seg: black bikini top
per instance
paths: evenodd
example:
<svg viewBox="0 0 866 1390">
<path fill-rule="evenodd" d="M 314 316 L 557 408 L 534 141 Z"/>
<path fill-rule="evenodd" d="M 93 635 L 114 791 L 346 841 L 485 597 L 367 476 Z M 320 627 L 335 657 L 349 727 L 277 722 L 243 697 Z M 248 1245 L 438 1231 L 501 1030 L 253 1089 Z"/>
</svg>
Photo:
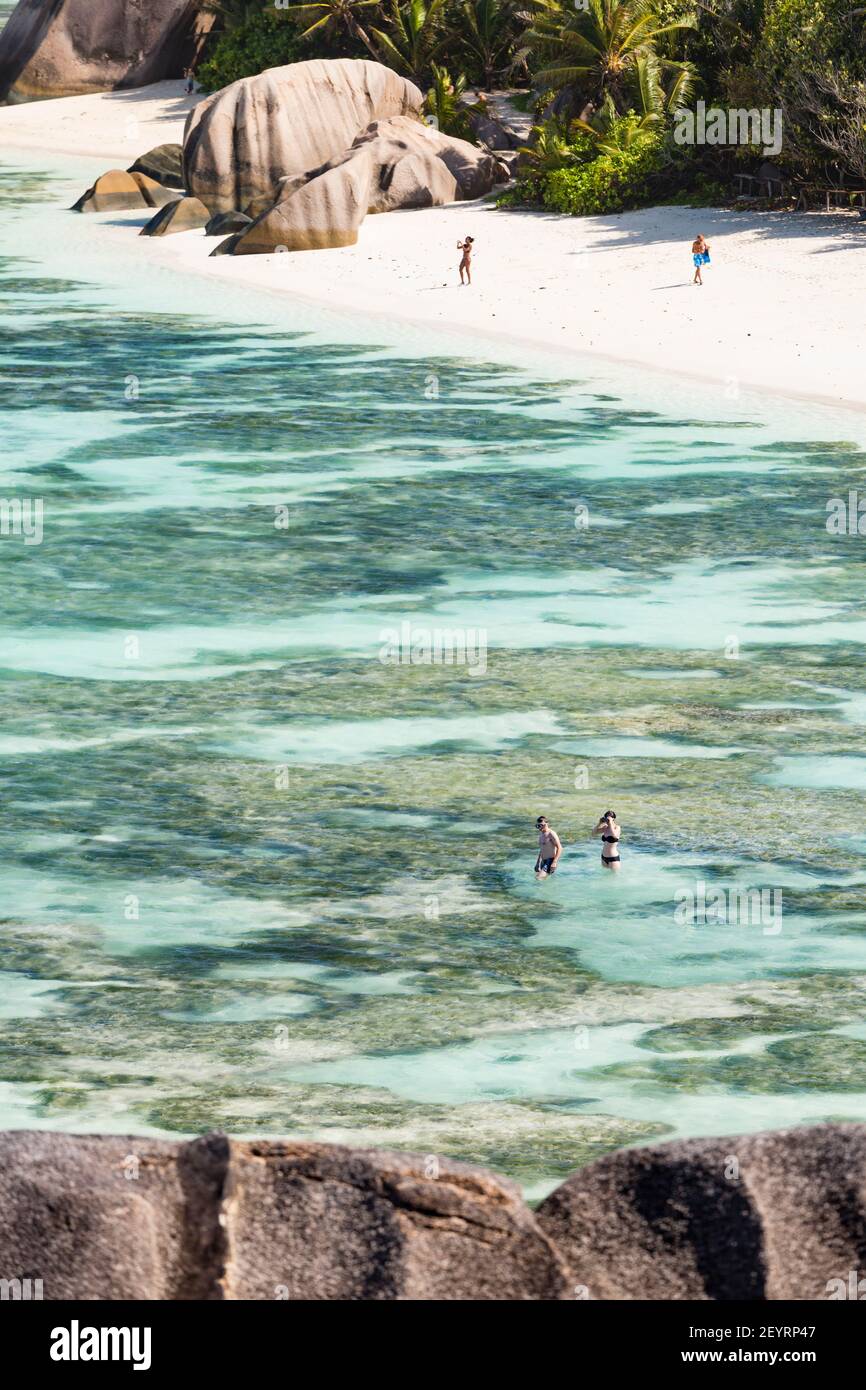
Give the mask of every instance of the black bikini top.
<svg viewBox="0 0 866 1390">
<path fill-rule="evenodd" d="M 617 837 L 612 835 L 602 835 L 602 841 L 610 843 L 617 843 Z"/>
</svg>

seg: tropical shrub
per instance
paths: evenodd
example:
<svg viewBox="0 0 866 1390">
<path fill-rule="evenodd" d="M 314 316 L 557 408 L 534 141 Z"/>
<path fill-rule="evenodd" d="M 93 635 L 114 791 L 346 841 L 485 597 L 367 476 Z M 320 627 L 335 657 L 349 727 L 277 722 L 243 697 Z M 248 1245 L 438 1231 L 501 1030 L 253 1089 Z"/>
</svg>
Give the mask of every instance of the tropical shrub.
<svg viewBox="0 0 866 1390">
<path fill-rule="evenodd" d="M 612 149 L 594 159 L 550 172 L 544 179 L 543 203 L 549 210 L 576 215 L 589 215 L 616 212 L 647 202 L 651 191 L 651 176 L 660 170 L 664 162 L 664 139 L 659 133 L 648 133 L 643 139 L 619 149 Z"/>
<path fill-rule="evenodd" d="M 442 133 L 463 139 L 471 139 L 471 132 L 467 108 L 460 100 L 466 85 L 466 79 L 462 74 L 453 80 L 447 70 L 432 63 L 432 85 L 427 93 L 424 104 L 424 113 Z"/>
<path fill-rule="evenodd" d="M 216 91 L 241 78 L 257 74 L 267 68 L 289 64 L 311 55 L 303 52 L 297 27 L 286 13 L 268 8 L 258 11 L 252 10 L 249 15 L 234 27 L 224 29 L 217 38 L 206 60 L 198 69 L 195 77 L 204 92 Z"/>
</svg>

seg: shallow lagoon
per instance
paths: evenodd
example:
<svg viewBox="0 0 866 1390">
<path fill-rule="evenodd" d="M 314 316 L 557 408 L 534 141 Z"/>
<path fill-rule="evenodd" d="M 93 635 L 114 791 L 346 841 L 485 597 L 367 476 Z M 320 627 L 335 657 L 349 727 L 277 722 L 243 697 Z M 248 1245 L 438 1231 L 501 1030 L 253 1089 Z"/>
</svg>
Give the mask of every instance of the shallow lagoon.
<svg viewBox="0 0 866 1390">
<path fill-rule="evenodd" d="M 595 365 L 493 362 L 404 329 L 383 345 L 361 326 L 290 304 L 251 303 L 203 281 L 132 275 L 133 256 L 99 259 L 84 219 L 66 219 L 49 178 L 11 163 L 0 176 L 2 496 L 45 499 L 43 544 L 2 539 L 0 891 L 0 1123 L 88 1131 L 286 1133 L 436 1151 L 496 1164 L 539 1192 L 572 1167 L 622 1143 L 837 1118 L 866 1120 L 862 1019 L 866 962 L 863 539 L 827 535 L 825 506 L 863 476 L 866 420 L 805 403 L 761 401 Z M 380 661 L 383 631 L 403 625 L 487 631 L 486 669 Z M 780 893 L 782 923 L 678 923 L 676 903 L 699 886 Z M 625 826 L 622 873 L 603 874 L 588 829 L 609 804 Z M 544 810 L 567 844 L 560 875 L 535 883 L 533 819 Z"/>
</svg>

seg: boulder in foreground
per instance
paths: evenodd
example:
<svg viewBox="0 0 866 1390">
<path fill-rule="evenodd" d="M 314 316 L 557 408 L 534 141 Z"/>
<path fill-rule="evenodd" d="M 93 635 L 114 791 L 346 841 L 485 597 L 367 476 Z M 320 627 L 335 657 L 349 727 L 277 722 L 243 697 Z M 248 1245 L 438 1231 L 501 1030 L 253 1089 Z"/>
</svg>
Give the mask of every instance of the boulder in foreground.
<svg viewBox="0 0 866 1390">
<path fill-rule="evenodd" d="M 536 1218 L 566 1258 L 573 1283 L 585 1297 L 607 1300 L 826 1300 L 866 1259 L 866 1125 L 820 1125 L 734 1138 L 693 1140 L 616 1152 L 576 1172 L 539 1206 Z"/>
<path fill-rule="evenodd" d="M 202 14 L 198 0 L 147 0 L 147 4 L 132 4 L 125 0 L 20 0 L 0 35 L 0 101 L 21 102 L 141 86 L 173 76 L 181 77 L 213 23 L 213 15 Z"/>
<path fill-rule="evenodd" d="M 274 201 L 281 177 L 310 170 L 342 154 L 373 121 L 399 115 L 420 115 L 423 99 L 417 87 L 382 64 L 361 59 L 315 59 L 268 70 L 236 82 L 199 103 L 187 118 L 184 142 L 185 186 L 214 212 L 243 208 L 262 195 Z"/>
<path fill-rule="evenodd" d="M 216 1134 L 188 1143 L 28 1132 L 0 1133 L 0 1266 L 5 1278 L 40 1279 L 44 1299 L 630 1300 L 825 1300 L 851 1298 L 851 1275 L 863 1268 L 866 1224 L 866 1125 L 820 1125 L 735 1138 L 686 1141 L 613 1153 L 572 1175 L 532 1214 L 512 1183 L 482 1168 L 419 1155 L 290 1141 L 234 1141 Z"/>
<path fill-rule="evenodd" d="M 228 1141 L 218 1135 L 186 1144 L 108 1136 L 86 1136 L 20 1131 L 0 1134 L 0 1265 L 5 1277 L 41 1279 L 45 1300 L 219 1299 L 225 1244 L 218 1218 L 228 1156 Z"/>
<path fill-rule="evenodd" d="M 279 1141 L 235 1142 L 218 1135 L 179 1144 L 143 1139 L 14 1132 L 0 1135 L 0 1269 L 43 1281 L 44 1299 L 561 1299 L 567 1290 L 564 1265 L 512 1184 L 481 1168 L 408 1154 Z"/>
<path fill-rule="evenodd" d="M 409 1154 L 302 1143 L 264 1141 L 232 1146 L 237 1200 L 228 1228 L 231 1250 L 230 1297 L 264 1299 L 280 1296 L 292 1299 L 513 1300 L 562 1299 L 568 1290 L 562 1261 L 525 1206 L 515 1185 L 482 1168 Z"/>
</svg>

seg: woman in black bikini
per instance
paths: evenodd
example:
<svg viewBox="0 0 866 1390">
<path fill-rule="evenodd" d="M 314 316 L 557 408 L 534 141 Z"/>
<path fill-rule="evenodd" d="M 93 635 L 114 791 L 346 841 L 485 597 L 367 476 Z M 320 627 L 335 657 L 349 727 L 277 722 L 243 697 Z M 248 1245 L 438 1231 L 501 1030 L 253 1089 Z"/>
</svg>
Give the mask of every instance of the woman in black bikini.
<svg viewBox="0 0 866 1390">
<path fill-rule="evenodd" d="M 618 847 L 621 836 L 621 830 L 616 821 L 615 813 L 609 810 L 605 812 L 593 830 L 593 835 L 601 835 L 603 843 L 601 853 L 601 861 L 603 866 L 614 872 L 619 870 L 621 863 Z"/>
</svg>

